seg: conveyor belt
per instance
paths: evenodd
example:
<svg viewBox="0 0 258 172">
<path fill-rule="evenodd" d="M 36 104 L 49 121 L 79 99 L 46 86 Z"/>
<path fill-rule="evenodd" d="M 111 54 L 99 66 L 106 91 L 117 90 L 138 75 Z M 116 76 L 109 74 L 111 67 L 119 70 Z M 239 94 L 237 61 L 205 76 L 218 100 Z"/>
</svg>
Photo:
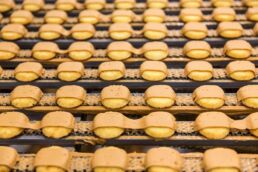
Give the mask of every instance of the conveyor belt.
<svg viewBox="0 0 258 172">
<path fill-rule="evenodd" d="M 87 89 L 100 89 L 106 86 L 111 85 L 118 84 L 126 86 L 132 89 L 145 89 L 152 85 L 159 84 L 164 84 L 172 86 L 175 89 L 190 89 L 192 90 L 197 87 L 203 85 L 217 85 L 223 88 L 228 88 L 235 89 L 240 87 L 246 85 L 246 81 L 235 81 L 227 77 L 225 69 L 215 68 L 213 72 L 213 79 L 206 81 L 201 82 L 189 80 L 186 76 L 183 69 L 169 69 L 167 78 L 164 80 L 155 82 L 143 80 L 140 75 L 139 69 L 126 69 L 124 78 L 120 79 L 116 81 L 104 81 L 99 78 L 97 69 L 87 69 L 87 64 L 83 77 L 77 81 L 71 82 L 67 82 L 57 79 L 57 71 L 53 69 L 46 69 L 42 77 L 35 81 L 29 83 L 30 85 L 34 85 L 43 88 L 57 88 L 64 85 L 70 84 L 74 84 L 82 86 Z M 14 70 L 4 70 L 0 77 L 0 88 L 4 89 L 13 88 L 19 85 L 28 84 L 25 82 L 20 82 L 15 79 L 14 74 Z M 248 84 L 258 84 L 258 79 L 257 77 Z"/>
<path fill-rule="evenodd" d="M 55 66 L 63 62 L 72 61 L 68 56 L 68 54 L 57 54 L 55 58 L 48 60 L 44 61 L 40 61 L 32 57 L 32 52 L 26 45 L 26 49 L 22 49 L 15 58 L 7 61 L 0 61 L 0 65 L 4 68 L 12 68 L 16 67 L 18 63 L 23 62 L 34 61 L 38 61 L 46 66 L 46 67 L 50 65 Z M 187 57 L 183 55 L 183 48 L 174 47 L 174 45 L 171 45 L 169 51 L 168 57 L 163 60 L 167 65 L 168 67 L 175 68 L 181 67 L 182 69 L 185 65 L 185 64 L 193 59 Z M 203 60 L 205 60 L 212 63 L 214 67 L 219 67 L 223 68 L 231 61 L 235 60 L 235 59 L 228 57 L 224 55 L 223 48 L 224 44 L 217 46 L 213 47 L 211 51 L 211 56 Z M 82 62 L 86 64 L 86 68 L 91 67 L 97 68 L 101 62 L 110 61 L 111 59 L 107 57 L 106 50 L 106 46 L 105 48 L 97 49 L 93 55 L 93 57 L 86 61 Z M 142 55 L 135 55 L 135 53 L 132 57 L 127 59 L 123 61 L 127 67 L 138 68 L 142 61 L 148 60 Z M 258 47 L 253 47 L 253 52 L 251 56 L 247 60 L 254 62 L 252 63 L 257 63 L 258 57 Z M 62 48 L 63 46 L 63 41 L 57 41 Z M 68 49 L 65 46 L 64 50 Z M 19 45 L 23 47 L 25 45 Z"/>
<path fill-rule="evenodd" d="M 169 30 L 176 29 L 181 29 L 184 24 L 184 23 L 172 20 L 174 19 L 172 18 L 173 19 L 168 19 L 168 21 L 164 23 Z M 33 23 L 26 26 L 26 28 L 30 31 L 37 31 L 44 22 L 44 20 L 40 18 L 41 19 L 37 18 Z M 67 23 L 63 24 L 63 27 L 69 30 L 70 29 L 71 29 L 73 25 L 79 23 L 76 18 L 71 18 Z M 239 21 L 243 28 L 248 29 L 252 29 L 255 25 L 255 23 L 254 22 L 246 21 Z M 111 23 L 100 23 L 95 25 L 95 29 L 100 30 L 108 30 L 109 26 L 110 28 Z M 131 23 L 132 28 L 138 30 L 142 29 L 145 23 L 138 21 Z M 209 29 L 215 29 L 218 27 L 218 23 L 217 23 L 213 21 L 206 21 L 208 22 L 203 22 L 207 27 Z M 1 21 L 0 29 L 1 28 L 5 25 L 10 23 L 7 18 Z"/>
<path fill-rule="evenodd" d="M 182 34 L 181 29 L 177 30 L 169 30 L 167 35 L 166 38 L 180 39 L 184 38 L 184 36 Z M 103 31 L 96 31 L 92 39 L 109 39 L 109 32 L 105 30 Z M 40 39 L 39 34 L 37 31 L 32 31 L 30 32 L 29 32 L 25 35 L 24 39 Z M 134 32 L 132 34 L 131 39 L 135 39 L 135 38 L 139 39 L 143 39 L 144 38 L 143 33 L 141 30 L 134 30 Z M 252 37 L 256 36 L 253 30 L 254 29 L 246 29 L 243 31 L 242 38 L 248 37 Z M 216 30 L 214 29 L 209 29 L 207 34 L 207 38 L 220 38 Z M 62 38 L 69 39 L 73 39 L 69 36 L 68 37 L 64 37 Z"/>
<path fill-rule="evenodd" d="M 202 161 L 203 154 L 201 153 L 186 153 L 182 155 L 185 159 L 182 171 L 187 172 L 204 172 Z M 90 161 L 91 162 L 93 154 L 89 153 L 85 153 L 81 154 L 78 153 L 78 155 L 74 155 L 71 165 L 71 171 L 81 172 L 88 171 L 92 171 L 91 165 Z M 127 170 L 130 171 L 145 171 L 144 162 L 145 154 L 141 153 L 129 153 L 128 155 L 129 161 L 128 159 L 129 162 Z M 247 172 L 254 172 L 258 171 L 258 169 L 256 165 L 256 161 L 257 155 L 255 154 L 240 154 L 242 171 Z M 34 168 L 33 163 L 35 155 L 33 154 L 21 154 L 20 160 L 19 161 L 16 165 L 14 170 L 32 172 Z"/>
<path fill-rule="evenodd" d="M 25 130 L 23 134 L 13 139 L 3 140 L 2 138 L 0 141 L 0 145 L 23 144 L 27 144 L 32 143 L 35 145 L 48 145 L 52 144 L 65 146 L 69 145 L 71 146 L 75 144 L 87 144 L 94 145 L 98 144 L 113 145 L 135 145 L 139 144 L 150 145 L 154 145 L 158 144 L 174 146 L 230 146 L 246 146 L 250 145 L 254 146 L 258 146 L 258 138 L 251 135 L 248 131 L 244 131 L 236 130 L 231 132 L 226 138 L 217 140 L 210 140 L 205 138 L 199 134 L 194 128 L 194 121 L 177 121 L 175 126 L 177 126 L 175 135 L 169 138 L 157 140 L 146 135 L 143 130 L 126 130 L 120 137 L 113 139 L 105 140 L 98 137 L 94 135 L 91 121 L 82 121 L 76 123 L 74 130 L 70 135 L 64 138 L 60 139 L 51 139 L 44 137 L 40 130 Z"/>
<path fill-rule="evenodd" d="M 191 94 L 181 93 L 177 94 L 176 104 L 170 108 L 162 109 L 155 109 L 148 106 L 146 104 L 142 93 L 132 93 L 131 100 L 128 105 L 123 108 L 119 109 L 120 112 L 133 114 L 136 110 L 140 114 L 145 114 L 150 112 L 160 110 L 164 110 L 176 114 L 188 113 L 189 114 L 198 114 L 202 112 L 208 111 L 208 109 L 202 108 L 196 105 L 192 99 Z M 72 112 L 86 112 L 89 114 L 93 114 L 110 110 L 101 105 L 100 96 L 98 93 L 88 93 L 85 101 L 83 105 L 73 109 L 65 109 L 57 106 L 55 100 L 55 95 L 51 93 L 46 93 L 41 99 L 39 103 L 35 106 L 31 108 L 27 108 L 26 110 L 31 111 L 46 112 L 60 110 L 66 110 Z M 249 113 L 256 112 L 256 109 L 248 108 L 240 104 L 237 100 L 235 94 L 225 93 L 225 105 L 218 110 L 229 114 L 230 115 L 238 115 L 242 113 Z M 11 105 L 10 102 L 10 94 L 0 93 L 0 111 L 8 111 L 19 110 Z"/>
<path fill-rule="evenodd" d="M 180 9 L 180 3 L 178 2 L 169 2 L 169 4 L 167 8 L 166 9 L 166 10 L 170 9 L 168 10 L 176 9 Z M 142 10 L 147 8 L 147 6 L 145 2 L 144 3 L 140 2 L 137 2 L 133 10 Z M 213 7 L 211 2 L 209 1 L 204 1 L 201 6 L 200 8 L 211 8 Z M 115 9 L 115 7 L 114 3 L 108 3 L 105 5 L 105 9 L 102 11 L 108 10 L 106 11 Z M 234 8 L 240 8 L 244 6 L 244 4 L 240 1 L 235 1 L 232 6 Z M 50 10 L 55 9 L 55 4 L 46 4 L 44 7 L 44 11 L 46 11 Z M 15 10 L 23 8 L 22 7 L 22 5 L 20 4 L 18 4 L 15 6 Z M 83 3 L 81 3 L 79 10 L 85 9 L 84 8 Z"/>
</svg>

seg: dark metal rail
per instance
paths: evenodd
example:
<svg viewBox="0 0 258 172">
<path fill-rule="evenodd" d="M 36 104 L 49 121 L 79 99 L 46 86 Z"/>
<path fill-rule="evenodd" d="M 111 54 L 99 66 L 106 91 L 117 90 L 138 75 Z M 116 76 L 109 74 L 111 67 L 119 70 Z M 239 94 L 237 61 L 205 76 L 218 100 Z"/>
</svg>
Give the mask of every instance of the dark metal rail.
<svg viewBox="0 0 258 172">
<path fill-rule="evenodd" d="M 20 47 L 22 49 L 30 49 L 37 43 L 44 40 L 38 39 L 22 39 L 15 41 Z M 182 47 L 190 39 L 182 38 L 167 38 L 163 40 L 166 43 L 171 47 Z M 104 49 L 114 40 L 110 39 L 91 39 L 87 41 L 90 42 L 96 47 L 99 49 Z M 213 47 L 223 47 L 224 45 L 228 40 L 223 38 L 218 37 L 216 38 L 207 38 L 203 40 L 207 42 Z M 53 42 L 57 43 L 61 49 L 65 49 L 69 47 L 69 45 L 75 41 L 74 39 L 65 39 L 61 38 L 54 41 Z M 129 42 L 135 47 L 140 47 L 142 46 L 150 40 L 142 38 L 140 39 L 134 38 L 126 40 Z M 246 40 L 247 41 L 253 46 L 257 46 L 258 37 L 241 37 L 242 40 Z M 4 41 L 2 40 L 0 40 L 0 41 Z"/>
<path fill-rule="evenodd" d="M 188 79 L 180 80 L 175 80 L 171 79 L 167 80 L 154 82 L 141 80 L 129 80 L 109 81 L 93 80 L 87 79 L 83 79 L 73 82 L 66 82 L 54 79 L 52 80 L 48 80 L 40 79 L 35 81 L 27 83 L 21 82 L 14 80 L 0 80 L 0 89 L 11 89 L 19 85 L 21 85 L 28 84 L 37 86 L 41 88 L 58 88 L 65 85 L 69 84 L 70 85 L 78 85 L 83 87 L 87 89 L 100 89 L 107 86 L 112 85 L 117 85 L 117 84 L 126 86 L 131 89 L 145 89 L 153 85 L 159 85 L 163 84 L 165 85 L 169 85 L 176 89 L 178 88 L 183 89 L 189 89 L 193 90 L 193 89 L 202 85 L 217 85 L 225 89 L 237 89 L 248 84 L 251 85 L 257 85 L 258 83 L 258 79 L 252 80 L 254 81 L 246 82 L 234 81 L 229 79 L 225 80 L 221 80 L 217 79 L 208 81 L 200 82 L 192 81 Z"/>
</svg>

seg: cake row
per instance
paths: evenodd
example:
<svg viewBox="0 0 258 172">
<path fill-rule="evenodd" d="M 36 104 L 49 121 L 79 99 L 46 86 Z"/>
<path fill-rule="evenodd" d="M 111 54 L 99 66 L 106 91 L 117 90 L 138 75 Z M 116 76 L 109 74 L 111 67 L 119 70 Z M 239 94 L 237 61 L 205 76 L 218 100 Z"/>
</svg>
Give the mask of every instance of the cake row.
<svg viewBox="0 0 258 172">
<path fill-rule="evenodd" d="M 90 103 L 101 105 L 109 109 L 118 109 L 127 106 L 130 102 L 134 100 L 134 103 L 137 103 L 137 97 L 131 94 L 130 90 L 126 87 L 121 85 L 109 85 L 111 86 L 104 87 L 98 98 L 96 95 L 92 95 L 91 98 L 95 97 L 95 101 Z M 191 96 L 187 99 L 193 100 L 193 104 L 195 103 L 201 107 L 209 109 L 219 109 L 225 104 L 226 98 L 224 91 L 220 87 L 213 85 L 204 85 L 195 89 Z M 56 92 L 55 96 L 49 97 L 50 98 L 45 97 L 45 102 L 47 98 L 49 100 L 47 104 L 55 103 L 59 106 L 63 108 L 75 108 L 82 105 L 86 102 L 87 98 L 87 94 L 85 89 L 79 86 L 73 85 L 68 85 L 59 88 Z M 143 95 L 144 99 L 142 103 L 154 108 L 167 108 L 172 106 L 176 103 L 177 99 L 177 95 L 171 87 L 167 85 L 156 85 L 150 87 L 146 90 L 144 95 L 140 94 L 138 98 L 139 100 Z M 5 95 L 5 100 L 12 105 L 17 108 L 30 108 L 37 105 L 41 100 L 44 94 L 39 87 L 28 85 L 22 85 L 17 87 L 11 92 L 10 96 Z M 237 101 L 248 107 L 253 108 L 258 108 L 258 91 L 257 93 L 258 85 L 248 85 L 240 88 L 236 93 Z"/>
<path fill-rule="evenodd" d="M 87 9 L 100 10 L 104 9 L 107 5 L 105 1 L 106 0 L 86 0 L 84 4 L 80 4 L 75 0 L 57 0 L 54 5 L 54 8 L 60 10 L 66 11 L 70 11 L 78 9 L 83 9 L 83 8 Z M 30 11 L 35 12 L 41 10 L 43 10 L 45 5 L 44 0 L 24 0 L 21 8 Z M 177 4 L 173 6 L 184 8 L 199 8 L 203 6 L 204 6 L 204 2 L 201 0 L 180 0 L 178 4 Z M 168 0 L 147 0 L 146 5 L 144 4 L 140 7 L 144 8 L 146 7 L 149 8 L 167 8 L 171 6 Z M 114 3 L 114 8 L 121 9 L 132 9 L 136 7 L 136 0 L 115 0 Z M 205 5 L 207 7 L 227 7 L 234 6 L 236 2 L 233 0 L 211 0 L 211 4 Z M 13 0 L 6 0 L 0 3 L 0 12 L 4 12 L 9 11 L 16 8 L 15 7 L 16 5 Z M 243 0 L 243 3 L 238 3 L 238 5 L 245 5 L 249 7 L 254 7 L 258 6 L 256 0 Z"/>
<path fill-rule="evenodd" d="M 30 82 L 40 78 L 48 79 L 52 79 L 57 78 L 63 81 L 72 82 L 81 79 L 86 79 L 87 73 L 88 71 L 92 70 L 92 77 L 96 76 L 96 79 L 99 78 L 106 81 L 113 81 L 117 80 L 122 79 L 129 75 L 133 72 L 135 80 L 139 79 L 143 79 L 149 81 L 161 81 L 173 75 L 172 71 L 168 68 L 164 62 L 154 61 L 146 61 L 142 63 L 138 71 L 135 69 L 129 69 L 128 73 L 124 63 L 116 61 L 112 61 L 110 62 L 104 62 L 100 64 L 97 71 L 90 69 L 85 69 L 83 63 L 79 62 L 64 62 L 59 65 L 56 70 L 49 69 L 49 70 L 44 69 L 40 63 L 36 62 L 27 62 L 21 63 L 16 67 L 14 71 L 8 70 L 15 79 L 22 82 Z M 226 76 L 237 81 L 248 81 L 256 78 L 257 72 L 255 65 L 249 61 L 233 61 L 228 64 L 224 72 L 226 72 Z M 187 63 L 184 69 L 184 74 L 180 75 L 182 79 L 183 78 L 188 78 L 195 81 L 206 81 L 212 79 L 214 75 L 214 70 L 212 66 L 209 62 L 203 61 L 192 61 Z M 5 76 L 5 71 L 0 66 L 0 75 Z M 46 71 L 48 73 L 52 73 L 52 75 L 46 74 L 45 76 Z M 220 72 L 215 69 L 216 73 Z"/>
<path fill-rule="evenodd" d="M 111 172 L 140 171 L 156 172 L 169 171 L 177 172 L 184 171 L 188 172 L 198 169 L 198 172 L 206 171 L 213 172 L 220 172 L 229 171 L 234 172 L 241 171 L 245 169 L 251 169 L 253 172 L 257 167 L 255 162 L 257 158 L 257 154 L 250 155 L 238 154 L 235 150 L 227 148 L 214 148 L 206 150 L 204 153 L 180 153 L 175 149 L 167 147 L 158 147 L 149 149 L 146 153 L 142 153 L 138 152 L 128 153 L 123 149 L 115 147 L 108 147 L 100 148 L 93 153 L 85 153 L 69 151 L 69 150 L 61 147 L 55 146 L 43 148 L 38 151 L 36 155 L 27 155 L 32 158 L 26 162 L 22 161 L 25 159 L 26 155 L 18 154 L 14 148 L 2 146 L 0 150 L 1 155 L 5 155 L 0 157 L 1 164 L 0 168 L 3 169 L 7 172 L 18 167 L 19 165 L 19 160 L 32 171 L 41 172 L 48 172 L 56 171 L 60 172 L 71 171 L 83 171 L 106 172 Z"/>
<path fill-rule="evenodd" d="M 139 119 L 131 119 L 118 112 L 109 111 L 104 113 L 100 113 L 95 116 L 92 123 L 88 122 L 90 127 L 88 132 L 92 132 L 98 137 L 102 139 L 113 139 L 121 136 L 128 130 L 140 130 L 145 132 L 143 133 L 151 138 L 158 139 L 167 139 L 173 136 L 177 131 L 178 124 L 175 117 L 168 112 L 162 111 L 153 112 Z M 83 121 L 76 122 L 76 120 L 71 113 L 63 111 L 54 111 L 46 114 L 41 121 L 30 121 L 26 115 L 20 112 L 5 112 L 0 114 L 0 139 L 10 139 L 20 135 L 26 130 L 30 129 L 30 132 L 37 131 L 41 131 L 45 137 L 59 139 L 73 134 L 78 130 L 77 126 L 82 124 Z M 258 120 L 258 113 L 253 113 L 240 120 L 233 120 L 222 112 L 213 111 L 209 112 L 206 112 L 199 114 L 195 121 L 193 126 L 185 126 L 188 127 L 194 127 L 193 132 L 198 132 L 207 139 L 222 139 L 228 136 L 231 130 L 244 131 L 249 131 L 253 136 L 258 137 L 258 125 L 256 121 Z M 80 136 L 84 136 L 85 134 L 80 134 Z"/>
<path fill-rule="evenodd" d="M 169 19 L 170 15 L 166 15 L 164 11 L 160 9 L 146 9 L 142 15 L 136 15 L 133 11 L 129 10 L 116 10 L 111 13 L 113 14 L 103 14 L 98 11 L 94 10 L 84 10 L 80 12 L 77 18 L 73 17 L 72 20 L 76 23 L 88 23 L 92 24 L 112 22 L 115 23 L 147 22 L 155 22 L 160 23 L 164 22 Z M 240 17 L 238 16 L 233 8 L 222 7 L 213 9 L 213 14 L 204 16 L 201 10 L 197 8 L 185 8 L 180 11 L 179 17 L 178 21 L 187 22 L 200 22 L 206 20 L 213 20 L 218 22 L 233 21 Z M 27 25 L 27 24 L 32 24 L 33 22 L 35 25 L 40 18 L 35 18 L 30 11 L 22 10 L 18 10 L 13 12 L 9 18 L 9 22 L 12 23 Z M 62 24 L 66 23 L 69 18 L 65 11 L 60 10 L 51 10 L 46 13 L 42 21 L 49 24 Z M 241 15 L 241 21 L 242 20 L 258 21 L 258 7 L 254 8 L 249 8 L 245 15 Z"/>
<path fill-rule="evenodd" d="M 182 49 L 170 47 L 164 42 L 148 42 L 144 44 L 141 48 L 136 48 L 132 46 L 129 42 L 121 41 L 112 42 L 108 45 L 106 49 L 95 49 L 91 43 L 87 42 L 75 42 L 70 45 L 68 49 L 60 49 L 56 43 L 50 42 L 39 42 L 35 44 L 30 52 L 30 56 L 38 60 L 50 60 L 56 57 L 61 55 L 65 55 L 73 60 L 80 61 L 88 60 L 93 57 L 107 57 L 113 60 L 125 60 L 132 57 L 137 56 L 144 57 L 149 60 L 162 60 L 170 56 L 185 56 L 189 58 L 196 59 L 204 59 L 213 56 L 226 56 L 235 59 L 245 59 L 256 55 L 256 47 L 252 47 L 250 43 L 246 41 L 242 40 L 230 40 L 225 43 L 224 48 L 211 48 L 208 42 L 202 41 L 188 41 Z M 0 42 L 0 60 L 9 60 L 18 56 L 19 57 L 22 51 L 26 51 L 20 49 L 19 46 L 14 43 L 10 42 Z"/>
<path fill-rule="evenodd" d="M 245 30 L 240 23 L 236 22 L 220 22 L 216 30 L 208 30 L 207 26 L 203 23 L 199 22 L 189 22 L 185 24 L 181 30 L 171 30 L 167 29 L 166 25 L 161 23 L 150 23 L 145 24 L 142 30 L 134 30 L 130 24 L 126 23 L 115 23 L 110 25 L 108 31 L 95 31 L 94 25 L 87 23 L 83 23 L 75 24 L 69 31 L 65 29 L 62 25 L 56 24 L 44 24 L 39 28 L 38 32 L 29 32 L 24 25 L 18 24 L 8 24 L 2 27 L 0 34 L 3 40 L 16 40 L 27 37 L 32 34 L 35 38 L 39 38 L 45 40 L 53 40 L 58 39 L 64 37 L 70 37 L 76 40 L 86 40 L 94 37 L 111 38 L 115 40 L 125 40 L 134 37 L 143 37 L 152 40 L 159 40 L 164 39 L 168 37 L 185 37 L 189 39 L 198 40 L 204 39 L 209 36 L 219 36 L 225 38 L 238 38 L 242 36 L 253 36 L 257 35 L 258 31 L 258 24 L 256 24 L 253 30 Z"/>
</svg>

